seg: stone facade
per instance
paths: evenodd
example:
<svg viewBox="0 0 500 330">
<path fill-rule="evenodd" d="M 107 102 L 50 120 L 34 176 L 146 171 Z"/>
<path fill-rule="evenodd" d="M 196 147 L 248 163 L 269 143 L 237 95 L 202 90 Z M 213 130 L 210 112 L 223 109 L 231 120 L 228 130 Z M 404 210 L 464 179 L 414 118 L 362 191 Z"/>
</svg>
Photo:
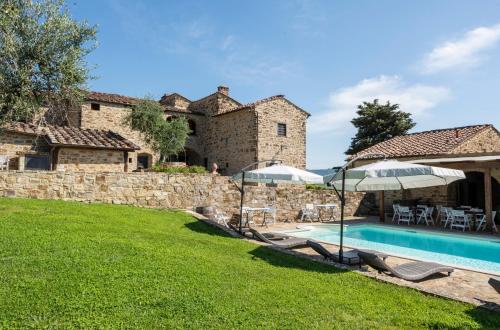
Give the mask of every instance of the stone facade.
<svg viewBox="0 0 500 330">
<path fill-rule="evenodd" d="M 288 165 L 304 169 L 306 166 L 306 122 L 308 114 L 302 111 L 285 99 L 277 99 L 266 103 L 256 106 L 257 120 L 257 151 L 257 159 L 282 159 Z M 286 124 L 286 136 L 277 136 L 277 124 Z"/>
<path fill-rule="evenodd" d="M 282 96 L 278 96 L 243 105 L 229 96 L 229 88 L 220 85 L 217 92 L 196 101 L 191 101 L 179 94 L 175 93 L 163 96 L 159 101 L 165 108 L 165 119 L 174 117 L 185 116 L 195 131 L 187 140 L 184 152 L 171 160 L 176 161 L 185 161 L 190 165 L 199 165 L 210 168 L 212 163 L 218 163 L 220 174 L 229 175 L 236 173 L 243 167 L 256 161 L 271 159 L 281 159 L 287 164 L 301 168 L 306 167 L 306 121 L 309 115 Z M 123 119 L 131 110 L 131 98 L 119 96 L 107 97 L 102 93 L 98 94 L 108 100 L 116 100 L 116 104 L 92 99 L 87 100 L 82 107 L 79 119 L 82 128 L 109 128 L 125 137 L 142 148 L 136 153 L 130 153 L 129 171 L 137 168 L 137 155 L 142 154 L 152 155 L 152 161 L 158 160 L 158 156 L 151 151 L 144 142 L 139 132 L 132 131 L 123 123 Z M 277 136 L 277 123 L 287 124 L 287 137 Z M 92 110 L 91 103 L 99 103 L 99 110 Z M 125 104 L 120 104 L 120 99 Z"/>
<path fill-rule="evenodd" d="M 57 166 L 54 170 L 61 171 L 92 172 L 124 172 L 124 152 L 115 150 L 98 149 L 68 148 L 61 148 L 57 154 Z"/>
<path fill-rule="evenodd" d="M 96 202 L 134 205 L 143 207 L 164 208 L 176 208 L 194 210 L 203 206 L 215 206 L 224 212 L 237 218 L 239 212 L 240 194 L 233 182 L 228 177 L 220 176 L 195 174 L 183 175 L 179 174 L 171 175 L 160 173 L 114 173 L 66 172 L 28 171 L 24 172 L 16 171 L 0 172 L 0 196 L 47 199 L 57 199 L 88 202 Z M 260 186 L 246 186 L 245 205 L 252 206 L 263 206 L 271 204 L 275 205 L 278 211 L 277 216 L 278 221 L 298 219 L 301 207 L 308 203 L 322 204 L 327 203 L 338 203 L 337 195 L 332 191 L 322 190 L 306 190 L 303 186 L 281 185 L 274 187 Z M 347 193 L 346 197 L 347 203 L 345 213 L 348 217 L 361 210 L 364 193 Z M 338 209 L 335 215 L 339 216 Z"/>
<path fill-rule="evenodd" d="M 123 122 L 126 116 L 130 113 L 131 109 L 130 105 L 125 105 L 110 103 L 99 102 L 99 110 L 92 110 L 91 104 L 95 102 L 86 102 L 82 105 L 80 117 L 80 127 L 85 128 L 106 129 L 118 133 L 142 148 L 136 152 L 129 152 L 128 166 L 129 170 L 133 170 L 137 169 L 137 156 L 140 154 L 150 156 L 154 163 L 158 158 L 158 157 L 144 142 L 140 132 L 132 130 L 125 124 Z"/>
<path fill-rule="evenodd" d="M 484 154 L 500 153 L 500 134 L 495 128 L 491 127 L 483 131 L 456 147 L 451 153 L 455 155 L 477 154 L 486 155 Z"/>
<path fill-rule="evenodd" d="M 37 141 L 36 137 L 31 135 L 14 133 L 15 132 L 0 131 L 0 154 L 4 155 L 9 157 L 9 169 L 19 169 L 20 161 L 22 164 L 22 159 L 23 155 L 36 149 Z M 38 142 L 43 143 L 43 140 Z"/>
</svg>

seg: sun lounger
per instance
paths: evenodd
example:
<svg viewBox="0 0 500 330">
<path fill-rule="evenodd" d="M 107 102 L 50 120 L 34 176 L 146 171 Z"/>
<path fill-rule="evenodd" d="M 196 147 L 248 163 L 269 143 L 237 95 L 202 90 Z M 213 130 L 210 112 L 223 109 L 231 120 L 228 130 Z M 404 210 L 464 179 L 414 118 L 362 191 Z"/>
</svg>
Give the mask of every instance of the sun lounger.
<svg viewBox="0 0 500 330">
<path fill-rule="evenodd" d="M 361 259 L 369 265 L 380 272 L 387 272 L 397 277 L 410 281 L 417 281 L 428 277 L 437 273 L 447 273 L 449 277 L 454 270 L 454 269 L 445 265 L 429 262 L 411 262 L 393 267 L 388 265 L 378 256 L 372 253 L 365 251 L 359 251 L 358 254 Z"/>
<path fill-rule="evenodd" d="M 253 235 L 256 238 L 263 242 L 276 246 L 288 249 L 307 246 L 307 240 L 302 238 L 293 238 L 293 237 L 277 240 L 273 240 L 266 237 L 266 236 L 254 229 L 250 228 L 249 230 Z"/>
<path fill-rule="evenodd" d="M 490 278 L 488 282 L 500 295 L 500 280 L 494 279 L 495 278 Z"/>
<path fill-rule="evenodd" d="M 326 259 L 332 260 L 338 262 L 339 260 L 339 253 L 332 253 L 325 248 L 325 246 L 313 240 L 308 240 L 307 245 L 315 251 Z M 352 250 L 348 251 L 343 251 L 343 263 L 352 265 L 353 264 L 360 264 L 360 259 L 358 255 L 359 250 Z M 386 254 L 374 251 L 368 250 L 362 250 L 369 252 L 374 253 L 385 260 L 388 256 Z"/>
</svg>

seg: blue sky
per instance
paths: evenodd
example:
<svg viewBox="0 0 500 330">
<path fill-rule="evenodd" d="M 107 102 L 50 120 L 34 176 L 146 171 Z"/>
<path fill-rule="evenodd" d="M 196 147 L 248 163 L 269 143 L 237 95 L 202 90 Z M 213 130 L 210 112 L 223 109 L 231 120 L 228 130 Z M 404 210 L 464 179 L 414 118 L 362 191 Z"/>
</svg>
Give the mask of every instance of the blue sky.
<svg viewBox="0 0 500 330">
<path fill-rule="evenodd" d="M 92 74 L 98 78 L 89 83 L 90 89 L 133 96 L 153 95 L 157 98 L 167 92 L 178 92 L 193 100 L 211 94 L 219 84 L 230 86 L 230 95 L 243 103 L 276 94 L 282 94 L 312 114 L 308 124 L 308 140 L 307 161 L 309 168 L 324 168 L 342 164 L 350 139 L 356 133 L 349 121 L 355 114 L 357 104 L 377 98 L 400 104 L 402 110 L 412 113 L 417 124 L 414 131 L 484 123 L 491 123 L 500 129 L 500 109 L 498 98 L 500 91 L 500 1 L 422 1 L 277 1 L 198 1 L 68 0 L 68 6 L 73 16 L 98 25 L 98 47 L 88 58 L 88 63 L 95 67 Z"/>
</svg>

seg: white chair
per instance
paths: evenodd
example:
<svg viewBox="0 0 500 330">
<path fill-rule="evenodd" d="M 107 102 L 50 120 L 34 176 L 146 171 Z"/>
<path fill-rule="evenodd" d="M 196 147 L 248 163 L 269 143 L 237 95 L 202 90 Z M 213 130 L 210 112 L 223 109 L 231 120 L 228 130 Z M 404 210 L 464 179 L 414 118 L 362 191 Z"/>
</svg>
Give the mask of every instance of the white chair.
<svg viewBox="0 0 500 330">
<path fill-rule="evenodd" d="M 275 206 L 270 206 L 267 208 L 269 209 L 264 212 L 264 216 L 262 224 L 262 226 L 268 226 L 268 224 L 272 224 L 271 225 L 276 223 L 276 216 L 277 210 Z M 269 214 L 269 218 L 268 216 Z"/>
<path fill-rule="evenodd" d="M 246 217 L 246 220 L 242 219 L 242 222 L 244 222 L 244 224 L 249 226 L 250 224 L 254 224 L 253 217 L 253 212 L 250 207 L 243 207 L 242 210 L 243 217 L 247 216 Z"/>
<path fill-rule="evenodd" d="M 226 227 L 228 227 L 228 222 L 230 221 L 231 217 L 227 215 L 220 211 L 221 210 L 216 209 L 214 216 L 214 218 L 215 222 Z"/>
<path fill-rule="evenodd" d="M 301 213 L 301 222 L 304 222 L 305 219 L 309 219 L 310 222 L 313 222 L 314 219 L 319 220 L 319 213 L 317 209 L 315 208 L 313 204 L 306 204 L 305 207 L 302 208 Z"/>
<path fill-rule="evenodd" d="M 5 155 L 0 155 L 0 170 L 8 170 L 9 164 L 9 156 Z"/>
<path fill-rule="evenodd" d="M 410 207 L 399 207 L 399 211 L 398 224 L 399 224 L 402 222 L 406 222 L 409 226 L 412 221 L 413 223 L 414 217 L 412 211 L 408 208 Z"/>
<path fill-rule="evenodd" d="M 478 218 L 479 221 L 476 231 L 483 230 L 487 229 L 486 228 L 486 216 L 487 215 L 483 214 Z M 497 232 L 498 232 L 495 222 L 496 213 L 498 212 L 494 211 L 492 213 L 492 226 L 494 231 Z"/>
<path fill-rule="evenodd" d="M 399 211 L 400 205 L 398 204 L 393 204 L 393 213 L 392 222 L 395 222 L 398 217 L 399 219 Z"/>
<path fill-rule="evenodd" d="M 450 224 L 453 222 L 452 208 L 448 207 L 442 207 L 441 210 L 441 217 L 440 221 L 441 225 L 444 221 L 444 225 L 443 227 L 445 228 Z"/>
<path fill-rule="evenodd" d="M 465 213 L 463 210 L 452 210 L 452 215 L 453 219 L 450 227 L 451 229 L 455 228 L 462 229 L 464 232 L 466 228 L 470 228 L 469 217 Z"/>
<path fill-rule="evenodd" d="M 436 217 L 436 221 L 441 220 L 442 212 L 442 210 L 443 206 L 441 205 L 436 205 L 436 209 L 437 213 Z"/>
<path fill-rule="evenodd" d="M 427 226 L 431 225 L 430 224 L 434 225 L 434 220 L 432 215 L 434 211 L 434 207 L 427 207 L 424 215 L 424 219 Z"/>
<path fill-rule="evenodd" d="M 423 205 L 417 205 L 416 212 L 416 223 L 418 224 L 421 222 L 425 222 L 425 220 L 427 212 L 427 206 Z"/>
</svg>

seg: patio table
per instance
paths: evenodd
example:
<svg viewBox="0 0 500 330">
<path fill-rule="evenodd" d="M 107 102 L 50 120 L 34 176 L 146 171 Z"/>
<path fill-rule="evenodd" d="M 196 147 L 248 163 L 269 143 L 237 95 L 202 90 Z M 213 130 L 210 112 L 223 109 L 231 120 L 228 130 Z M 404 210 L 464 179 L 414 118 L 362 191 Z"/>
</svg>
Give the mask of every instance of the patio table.
<svg viewBox="0 0 500 330">
<path fill-rule="evenodd" d="M 244 225 L 245 227 L 249 227 L 250 222 L 254 212 L 263 212 L 264 214 L 269 212 L 272 209 L 269 207 L 243 207 L 243 212 L 246 213 L 246 221 Z M 262 227 L 264 224 L 263 222 Z"/>
<path fill-rule="evenodd" d="M 326 210 L 331 209 L 331 213 L 329 218 L 328 221 L 332 221 L 331 220 L 335 221 L 335 210 L 337 207 L 337 205 L 335 204 L 318 204 L 320 205 L 315 205 L 315 207 L 320 208 L 322 208 Z M 320 216 L 320 221 L 322 221 L 321 217 Z"/>
</svg>

